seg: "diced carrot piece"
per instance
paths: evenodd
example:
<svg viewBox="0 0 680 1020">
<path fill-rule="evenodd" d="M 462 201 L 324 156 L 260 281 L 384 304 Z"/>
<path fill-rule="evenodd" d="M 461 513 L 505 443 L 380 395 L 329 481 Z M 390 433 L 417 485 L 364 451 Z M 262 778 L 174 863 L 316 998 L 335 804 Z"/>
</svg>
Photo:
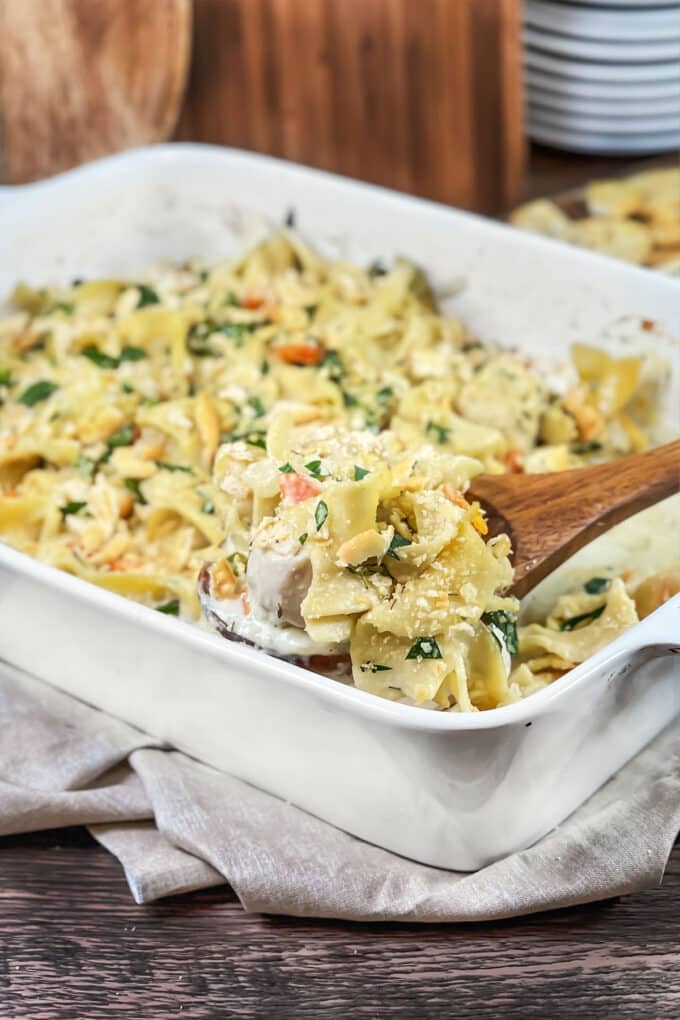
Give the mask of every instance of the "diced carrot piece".
<svg viewBox="0 0 680 1020">
<path fill-rule="evenodd" d="M 256 310 L 262 307 L 265 303 L 265 298 L 255 294 L 248 294 L 242 299 L 241 306 L 249 310 Z"/>
<path fill-rule="evenodd" d="M 276 348 L 276 353 L 280 360 L 288 364 L 303 366 L 320 364 L 324 356 L 324 350 L 320 345 L 300 344 L 288 344 Z"/>
<path fill-rule="evenodd" d="M 320 486 L 315 482 L 295 473 L 286 473 L 281 476 L 279 480 L 279 486 L 284 504 L 289 505 L 297 504 L 317 495 L 322 491 Z"/>
<path fill-rule="evenodd" d="M 244 615 L 247 616 L 251 614 L 251 609 L 247 594 L 246 592 L 241 592 L 240 598 L 242 605 Z"/>
<path fill-rule="evenodd" d="M 510 449 L 504 455 L 503 460 L 505 465 L 511 473 L 524 473 L 524 466 L 521 454 L 517 449 Z"/>
</svg>

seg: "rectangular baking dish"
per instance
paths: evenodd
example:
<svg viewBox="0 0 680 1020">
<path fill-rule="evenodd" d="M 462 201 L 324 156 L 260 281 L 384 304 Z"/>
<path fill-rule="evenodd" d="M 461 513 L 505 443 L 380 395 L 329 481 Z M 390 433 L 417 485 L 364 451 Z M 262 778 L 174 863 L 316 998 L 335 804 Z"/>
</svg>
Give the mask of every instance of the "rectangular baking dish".
<svg viewBox="0 0 680 1020">
<path fill-rule="evenodd" d="M 274 659 L 70 577 L 0 544 L 0 657 L 208 763 L 251 782 L 372 843 L 431 865 L 470 871 L 534 842 L 566 817 L 680 712 L 680 688 L 669 653 L 679 651 L 680 597 L 675 598 L 580 667 L 522 703 L 474 715 L 443 714 L 389 702 Z M 322 249 L 364 261 L 404 254 L 423 264 L 439 285 L 460 277 L 466 284 L 449 305 L 482 339 L 514 345 L 553 366 L 566 356 L 569 341 L 597 342 L 616 349 L 651 343 L 641 319 L 658 321 L 669 332 L 680 332 L 678 286 L 673 281 L 447 208 L 260 156 L 206 146 L 174 145 L 131 151 L 34 185 L 0 190 L 0 292 L 6 293 L 18 279 L 33 283 L 138 271 L 164 258 L 222 257 L 257 239 L 293 207 L 301 232 Z M 589 565 L 627 565 L 631 556 L 662 564 L 667 553 L 658 539 L 678 519 L 675 500 L 604 537 L 562 569 L 582 578 Z M 654 333 L 653 344 L 675 358 L 672 344 Z"/>
</svg>

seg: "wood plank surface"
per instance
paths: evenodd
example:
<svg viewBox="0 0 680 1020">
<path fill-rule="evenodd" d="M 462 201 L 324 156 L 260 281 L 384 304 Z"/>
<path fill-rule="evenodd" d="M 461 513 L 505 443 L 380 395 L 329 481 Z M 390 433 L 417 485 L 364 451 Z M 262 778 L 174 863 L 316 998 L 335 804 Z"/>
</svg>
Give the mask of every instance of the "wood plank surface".
<svg viewBox="0 0 680 1020">
<path fill-rule="evenodd" d="M 134 906 L 118 863 L 80 828 L 0 839 L 0 1017 L 4 1020 L 168 1020 L 172 1017 L 201 1020 L 243 1017 L 276 1020 L 397 1017 L 412 1020 L 483 1018 L 573 1020 L 675 1020 L 680 1012 L 680 843 L 671 856 L 663 888 L 601 903 L 514 920 L 480 924 L 427 926 L 298 920 L 245 914 L 227 886 L 142 907 Z"/>
<path fill-rule="evenodd" d="M 194 52 L 188 90 L 176 137 L 219 143 L 267 153 L 459 205 L 493 212 L 506 208 L 521 197 L 525 155 L 518 0 L 195 0 Z"/>
<path fill-rule="evenodd" d="M 186 82 L 190 52 L 192 0 L 0 0 L 0 182 L 16 184 L 45 177 L 86 161 L 129 147 L 166 139 L 174 130 Z"/>
</svg>

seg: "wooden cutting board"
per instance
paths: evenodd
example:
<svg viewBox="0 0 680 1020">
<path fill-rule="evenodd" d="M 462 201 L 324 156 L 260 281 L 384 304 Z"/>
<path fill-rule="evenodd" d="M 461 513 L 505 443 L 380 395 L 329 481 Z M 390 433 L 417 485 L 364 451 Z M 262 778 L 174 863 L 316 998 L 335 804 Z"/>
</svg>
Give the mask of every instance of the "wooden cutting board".
<svg viewBox="0 0 680 1020">
<path fill-rule="evenodd" d="M 221 143 L 264 152 L 467 207 L 492 212 L 504 210 L 521 199 L 525 156 L 521 73 L 520 0 L 195 0 L 194 56 L 187 96 L 178 131 L 179 138 Z"/>
<path fill-rule="evenodd" d="M 105 154 L 170 137 L 175 126 L 185 88 L 191 45 L 192 0 L 0 0 L 0 182 L 20 183 L 40 178 Z"/>
</svg>

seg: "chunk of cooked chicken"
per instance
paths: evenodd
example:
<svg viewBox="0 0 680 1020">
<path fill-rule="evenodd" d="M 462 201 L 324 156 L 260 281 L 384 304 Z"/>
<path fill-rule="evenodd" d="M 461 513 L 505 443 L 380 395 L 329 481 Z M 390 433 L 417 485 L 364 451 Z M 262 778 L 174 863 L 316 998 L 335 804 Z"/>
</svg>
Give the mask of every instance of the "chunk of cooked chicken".
<svg viewBox="0 0 680 1020">
<path fill-rule="evenodd" d="M 254 616 L 275 625 L 289 624 L 301 628 L 305 627 L 301 607 L 312 580 L 312 568 L 309 556 L 286 522 L 276 518 L 266 518 L 256 532 L 249 554 L 246 576 L 249 603 Z"/>
</svg>

